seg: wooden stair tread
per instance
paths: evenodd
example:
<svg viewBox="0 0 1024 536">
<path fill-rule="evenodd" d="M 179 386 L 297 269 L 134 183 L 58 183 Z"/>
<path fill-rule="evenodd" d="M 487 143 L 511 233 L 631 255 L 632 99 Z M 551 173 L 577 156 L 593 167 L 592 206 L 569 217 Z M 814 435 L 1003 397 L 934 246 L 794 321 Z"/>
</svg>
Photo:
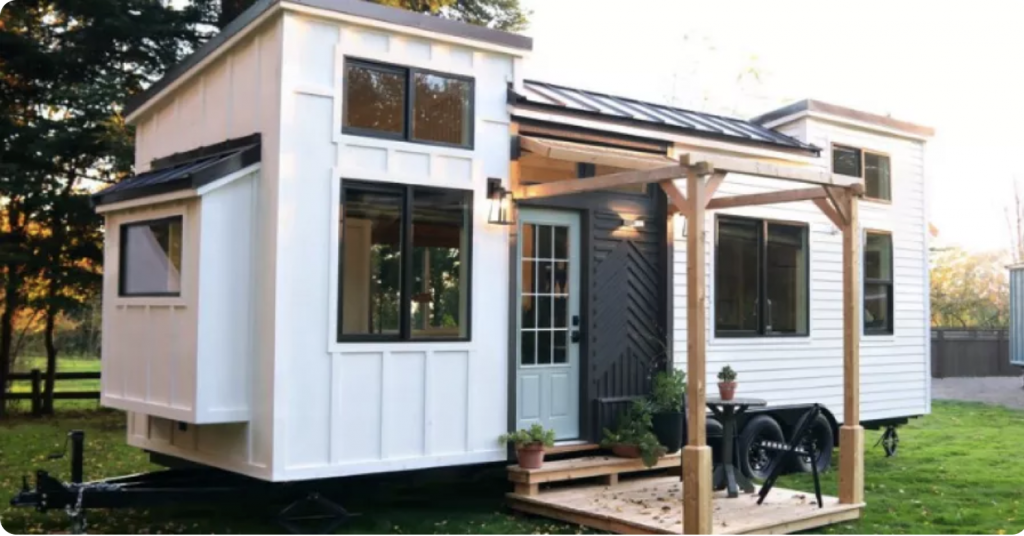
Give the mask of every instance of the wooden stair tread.
<svg viewBox="0 0 1024 536">
<path fill-rule="evenodd" d="M 572 459 L 546 462 L 543 467 L 536 469 L 524 469 L 516 465 L 508 466 L 509 480 L 513 482 L 533 484 L 568 480 L 633 472 L 637 472 L 667 468 L 678 467 L 682 464 L 679 452 L 661 457 L 653 467 L 646 467 L 641 459 L 616 457 L 612 456 L 590 456 Z"/>
<path fill-rule="evenodd" d="M 545 455 L 557 455 L 564 454 L 597 450 L 601 449 L 600 445 L 592 443 L 574 443 L 570 444 L 556 445 L 553 447 L 545 447 Z"/>
</svg>

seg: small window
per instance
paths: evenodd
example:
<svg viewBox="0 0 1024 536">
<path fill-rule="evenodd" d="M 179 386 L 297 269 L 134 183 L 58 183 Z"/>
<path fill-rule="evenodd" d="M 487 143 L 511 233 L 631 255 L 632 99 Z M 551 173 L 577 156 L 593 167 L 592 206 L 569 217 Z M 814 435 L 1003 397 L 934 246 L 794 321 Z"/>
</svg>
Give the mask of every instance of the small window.
<svg viewBox="0 0 1024 536">
<path fill-rule="evenodd" d="M 867 232 L 864 253 L 864 312 L 864 330 L 866 335 L 887 334 L 893 334 L 893 277 L 892 254 L 892 237 L 889 233 Z"/>
<path fill-rule="evenodd" d="M 834 144 L 832 148 L 833 168 L 834 173 L 864 178 L 865 196 L 868 199 L 883 201 L 891 201 L 891 164 L 889 156 L 879 153 Z"/>
<path fill-rule="evenodd" d="M 720 337 L 775 335 L 807 335 L 809 322 L 807 229 L 805 225 L 721 216 L 718 220 L 715 277 L 715 332 Z"/>
<path fill-rule="evenodd" d="M 183 218 L 178 216 L 169 218 L 125 224 L 121 226 L 119 296 L 179 296 L 181 291 L 181 270 Z"/>
<path fill-rule="evenodd" d="M 468 148 L 473 147 L 473 112 L 474 84 L 473 79 L 401 67 L 347 59 L 345 66 L 343 129 L 346 133 Z"/>
<path fill-rule="evenodd" d="M 465 340 L 469 338 L 469 295 L 472 193 L 468 191 L 346 181 L 342 191 L 341 243 L 339 340 L 439 340 Z"/>
</svg>

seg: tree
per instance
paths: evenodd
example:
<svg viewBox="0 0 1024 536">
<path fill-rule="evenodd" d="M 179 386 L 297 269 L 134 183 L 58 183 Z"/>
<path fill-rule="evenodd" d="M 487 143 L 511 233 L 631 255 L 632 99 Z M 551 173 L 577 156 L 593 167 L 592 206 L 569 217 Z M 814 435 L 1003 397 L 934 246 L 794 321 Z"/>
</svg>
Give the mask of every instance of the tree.
<svg viewBox="0 0 1024 536">
<path fill-rule="evenodd" d="M 30 301 L 47 315 L 48 390 L 51 394 L 56 352 L 53 334 L 56 317 L 97 290 L 99 257 L 100 221 L 90 209 L 88 192 L 96 184 L 119 180 L 131 169 L 133 133 L 121 116 L 125 100 L 163 74 L 209 35 L 202 27 L 210 18 L 206 2 L 177 11 L 158 0 L 17 0 L 0 11 L 0 145 L 4 156 L 0 164 L 0 261 L 4 286 L 3 312 L 0 316 L 0 416 L 5 409 L 4 396 L 12 363 L 13 319 Z M 35 279 L 43 282 L 41 295 L 28 296 L 28 281 Z"/>
<path fill-rule="evenodd" d="M 1008 259 L 1004 252 L 972 253 L 956 247 L 933 252 L 931 273 L 931 323 L 935 327 L 984 328 L 1005 328 L 1009 321 L 1009 297 L 1008 278 L 1005 266 Z"/>
<path fill-rule="evenodd" d="M 443 17 L 468 23 L 508 31 L 520 31 L 526 29 L 528 13 L 520 5 L 519 0 L 367 0 L 380 4 Z M 220 0 L 220 11 L 216 24 L 222 29 L 256 1 L 254 0 Z M 204 0 L 202 8 L 206 9 L 206 3 L 210 0 Z"/>
</svg>

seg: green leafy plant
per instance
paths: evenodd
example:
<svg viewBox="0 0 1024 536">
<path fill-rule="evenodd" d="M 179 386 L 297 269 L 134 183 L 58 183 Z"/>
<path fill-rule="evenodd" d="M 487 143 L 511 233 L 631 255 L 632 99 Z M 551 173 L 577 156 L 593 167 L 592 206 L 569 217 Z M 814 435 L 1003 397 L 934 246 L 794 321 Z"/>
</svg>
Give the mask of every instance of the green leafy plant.
<svg viewBox="0 0 1024 536">
<path fill-rule="evenodd" d="M 673 367 L 668 371 L 659 371 L 653 378 L 650 400 L 653 413 L 674 413 L 682 411 L 683 399 L 687 388 L 686 373 Z"/>
<path fill-rule="evenodd" d="M 737 374 L 728 364 L 722 368 L 718 374 L 718 380 L 724 383 L 734 382 L 737 378 Z"/>
<path fill-rule="evenodd" d="M 647 468 L 655 465 L 660 457 L 666 454 L 666 450 L 659 442 L 651 430 L 652 406 L 648 400 L 636 400 L 629 409 L 620 417 L 616 431 L 604 430 L 605 437 L 601 444 L 605 448 L 610 448 L 616 445 L 629 445 L 638 447 L 643 463 Z"/>
<path fill-rule="evenodd" d="M 507 444 L 511 443 L 515 444 L 517 448 L 526 445 L 539 443 L 546 447 L 550 447 L 554 446 L 555 436 L 554 430 L 545 428 L 537 422 L 528 429 L 523 429 L 505 434 L 499 436 L 499 444 Z"/>
</svg>

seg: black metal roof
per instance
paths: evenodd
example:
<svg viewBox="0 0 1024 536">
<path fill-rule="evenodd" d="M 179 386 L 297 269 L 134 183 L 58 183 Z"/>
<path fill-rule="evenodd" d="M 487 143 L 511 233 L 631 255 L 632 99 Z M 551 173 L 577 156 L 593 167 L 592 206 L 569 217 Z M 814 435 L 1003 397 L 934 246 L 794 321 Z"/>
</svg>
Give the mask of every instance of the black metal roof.
<svg viewBox="0 0 1024 536">
<path fill-rule="evenodd" d="M 260 136 L 256 134 L 248 137 L 236 139 L 174 155 L 153 161 L 154 169 L 123 180 L 93 195 L 92 201 L 95 206 L 200 187 L 232 173 L 260 162 L 261 158 Z"/>
<path fill-rule="evenodd" d="M 532 80 L 526 80 L 522 93 L 511 92 L 511 97 L 516 105 L 530 105 L 582 115 L 598 116 L 603 120 L 622 121 L 669 129 L 696 136 L 717 138 L 735 142 L 760 144 L 818 153 L 819 148 L 773 130 L 751 121 L 683 109 Z"/>
<path fill-rule="evenodd" d="M 532 39 L 526 36 L 481 26 L 386 6 L 363 0 L 257 0 L 219 33 L 208 41 L 195 52 L 174 67 L 162 78 L 140 93 L 130 98 L 126 105 L 124 115 L 129 116 L 161 91 L 209 56 L 278 3 L 288 3 L 350 15 L 493 44 L 516 49 L 532 50 Z"/>
</svg>

